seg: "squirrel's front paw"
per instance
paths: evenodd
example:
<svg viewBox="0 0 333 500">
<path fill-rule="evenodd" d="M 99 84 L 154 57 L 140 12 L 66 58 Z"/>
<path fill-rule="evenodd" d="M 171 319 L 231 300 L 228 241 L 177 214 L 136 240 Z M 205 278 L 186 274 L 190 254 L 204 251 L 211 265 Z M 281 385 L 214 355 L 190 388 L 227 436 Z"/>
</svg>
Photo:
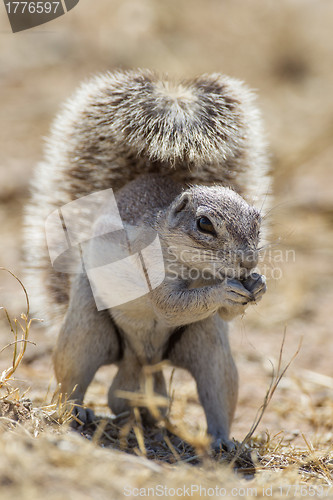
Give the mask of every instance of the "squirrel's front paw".
<svg viewBox="0 0 333 500">
<path fill-rule="evenodd" d="M 221 298 L 221 305 L 218 310 L 219 314 L 222 318 L 226 320 L 230 320 L 239 315 L 244 314 L 246 307 L 254 300 L 254 296 L 252 291 L 248 290 L 239 280 L 235 279 L 226 279 L 223 283 L 223 292 Z"/>
<path fill-rule="evenodd" d="M 256 302 L 256 303 L 260 301 L 267 288 L 266 285 L 266 279 L 264 275 L 261 275 L 257 273 L 252 273 L 249 277 L 242 281 L 243 286 L 249 291 L 253 294 L 252 302 Z"/>
</svg>

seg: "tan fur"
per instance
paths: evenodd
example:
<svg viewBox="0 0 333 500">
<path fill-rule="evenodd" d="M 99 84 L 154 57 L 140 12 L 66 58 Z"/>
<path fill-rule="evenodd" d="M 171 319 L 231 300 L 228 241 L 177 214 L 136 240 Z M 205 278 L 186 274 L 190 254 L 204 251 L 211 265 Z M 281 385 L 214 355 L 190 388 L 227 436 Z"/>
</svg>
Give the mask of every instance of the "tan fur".
<svg viewBox="0 0 333 500">
<path fill-rule="evenodd" d="M 218 444 L 230 445 L 228 437 L 237 397 L 237 374 L 230 352 L 226 321 L 243 312 L 248 303 L 260 299 L 266 288 L 263 278 L 250 285 L 249 274 L 256 261 L 261 207 L 269 190 L 265 149 L 260 118 L 251 93 L 241 82 L 218 74 L 206 75 L 180 83 L 158 78 L 153 72 L 142 70 L 101 75 L 84 84 L 65 106 L 55 122 L 47 146 L 44 162 L 38 166 L 32 188 L 32 198 L 26 215 L 26 237 L 30 282 L 34 284 L 36 302 L 52 321 L 66 313 L 55 353 L 55 370 L 64 391 L 70 392 L 77 383 L 75 397 L 80 402 L 97 368 L 105 363 L 117 363 L 120 369 L 109 392 L 109 404 L 117 413 L 125 408 L 125 401 L 115 397 L 116 388 L 136 390 L 143 365 L 169 359 L 177 366 L 187 368 L 197 380 L 199 396 L 206 413 L 209 432 Z M 119 210 L 125 224 L 152 228 L 159 234 L 165 259 L 166 277 L 161 285 L 144 297 L 107 311 L 97 312 L 87 278 L 83 275 L 72 277 L 52 271 L 44 241 L 44 220 L 54 209 L 88 194 L 111 187 L 116 191 Z M 198 218 L 207 216 L 215 226 L 215 236 L 198 231 Z M 201 272 L 209 270 L 212 279 L 180 277 L 192 269 Z M 155 376 L 156 390 L 165 394 L 165 385 L 161 373 Z M 193 254 L 203 257 L 193 262 Z M 102 217 L 109 217 L 106 206 Z"/>
</svg>

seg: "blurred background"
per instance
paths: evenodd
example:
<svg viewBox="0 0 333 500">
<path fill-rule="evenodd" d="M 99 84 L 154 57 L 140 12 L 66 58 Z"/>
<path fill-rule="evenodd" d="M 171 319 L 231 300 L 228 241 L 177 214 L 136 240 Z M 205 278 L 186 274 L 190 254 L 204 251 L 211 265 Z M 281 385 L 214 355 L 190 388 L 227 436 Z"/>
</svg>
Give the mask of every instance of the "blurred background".
<svg viewBox="0 0 333 500">
<path fill-rule="evenodd" d="M 283 429 L 290 440 L 296 439 L 304 432 L 310 432 L 314 439 L 325 441 L 332 439 L 333 347 L 332 331 L 333 183 L 333 2 L 326 0 L 183 0 L 101 0 L 96 2 L 81 0 L 73 10 L 52 22 L 13 35 L 4 8 L 0 7 L 0 264 L 22 278 L 21 223 L 30 178 L 35 164 L 43 157 L 43 140 L 60 105 L 73 91 L 82 79 L 107 70 L 143 67 L 185 78 L 208 72 L 222 72 L 241 79 L 256 91 L 266 126 L 273 182 L 274 202 L 268 215 L 274 249 L 281 249 L 282 262 L 266 264 L 280 268 L 277 279 L 269 278 L 267 293 L 262 302 L 232 324 L 231 341 L 240 374 L 240 399 L 233 431 L 236 438 L 241 439 L 248 430 L 263 399 L 271 378 L 272 364 L 276 367 L 284 330 L 286 335 L 283 357 L 283 366 L 293 356 L 302 338 L 301 350 L 280 385 L 259 429 L 275 434 Z M 38 345 L 29 347 L 20 374 L 35 401 L 44 400 L 52 375 L 51 350 L 55 340 L 47 335 L 45 327 L 36 325 L 31 332 L 31 339 Z M 204 420 L 191 377 L 177 369 L 175 380 L 176 398 L 189 401 L 181 416 L 193 427 L 204 428 Z M 24 311 L 24 297 L 14 278 L 0 271 L 0 306 L 5 306 L 13 317 Z M 113 372 L 104 367 L 98 374 L 86 401 L 105 404 L 106 385 Z M 11 334 L 3 313 L 0 319 L 0 347 L 11 341 Z M 7 367 L 9 355 L 6 350 L 0 354 L 0 369 Z"/>
</svg>

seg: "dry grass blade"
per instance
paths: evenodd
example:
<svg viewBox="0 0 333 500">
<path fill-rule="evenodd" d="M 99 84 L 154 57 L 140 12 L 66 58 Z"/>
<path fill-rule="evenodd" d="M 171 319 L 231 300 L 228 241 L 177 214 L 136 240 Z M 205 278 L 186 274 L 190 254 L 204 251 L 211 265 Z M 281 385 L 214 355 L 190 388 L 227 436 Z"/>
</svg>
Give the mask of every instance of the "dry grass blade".
<svg viewBox="0 0 333 500">
<path fill-rule="evenodd" d="M 11 331 L 14 336 L 14 341 L 6 345 L 0 352 L 9 347 L 14 345 L 12 365 L 1 373 L 0 380 L 0 388 L 7 386 L 9 380 L 15 372 L 23 359 L 26 349 L 28 343 L 35 344 L 29 341 L 28 339 L 31 323 L 36 319 L 30 319 L 29 316 L 30 307 L 28 294 L 25 287 L 19 278 L 9 270 L 3 267 L 0 267 L 0 271 L 4 271 L 7 272 L 15 278 L 20 285 L 25 295 L 26 303 L 26 313 L 22 313 L 21 316 L 23 323 L 16 319 L 11 320 L 9 313 L 5 307 L 1 307 L 5 314 Z M 17 338 L 21 329 L 21 339 Z"/>
<path fill-rule="evenodd" d="M 305 436 L 302 432 L 302 437 L 309 451 L 309 456 L 307 462 L 307 466 L 310 462 L 311 464 L 311 468 L 314 468 L 320 471 L 328 484 L 332 484 L 332 477 L 331 472 L 324 462 L 323 457 L 319 456 L 312 444 Z"/>
<path fill-rule="evenodd" d="M 61 384 L 58 384 L 57 388 L 54 392 L 50 405 L 45 405 L 41 408 L 48 413 L 51 419 L 61 425 L 69 422 L 74 419 L 80 424 L 84 424 L 74 415 L 73 416 L 73 411 L 75 404 L 71 397 L 72 393 L 68 395 L 67 393 L 63 394 L 61 391 Z M 76 385 L 73 390 L 74 392 Z"/>
<path fill-rule="evenodd" d="M 0 271 L 4 271 L 7 272 L 15 278 L 23 289 L 25 295 L 27 308 L 26 313 L 27 318 L 29 316 L 30 308 L 30 304 L 28 294 L 26 289 L 22 282 L 16 275 L 6 268 L 0 266 Z"/>
<path fill-rule="evenodd" d="M 104 434 L 105 436 L 105 429 L 107 425 L 107 420 L 105 419 L 103 419 L 99 421 L 95 432 L 91 441 L 97 445 L 99 445 L 101 439 Z"/>
<path fill-rule="evenodd" d="M 181 461 L 181 457 L 180 456 L 177 452 L 175 448 L 172 444 L 168 436 L 164 436 L 164 439 L 167 445 L 175 458 L 177 462 Z"/>
<path fill-rule="evenodd" d="M 146 447 L 145 447 L 143 431 L 142 427 L 142 423 L 139 409 L 137 407 L 132 411 L 134 411 L 134 415 L 136 422 L 133 427 L 134 432 L 139 446 L 140 451 L 143 456 L 147 455 Z"/>
<path fill-rule="evenodd" d="M 276 375 L 274 375 L 274 368 L 273 371 L 272 378 L 268 389 L 265 396 L 264 401 L 260 408 L 259 408 L 255 419 L 249 431 L 237 449 L 237 451 L 231 463 L 232 467 L 241 455 L 246 445 L 249 441 L 258 427 L 269 404 L 281 380 L 292 363 L 295 359 L 299 353 L 302 342 L 302 338 L 300 341 L 297 349 L 285 367 L 281 370 L 282 363 L 282 359 L 286 336 L 286 327 L 285 327 L 282 341 L 279 354 L 279 357 Z"/>
</svg>

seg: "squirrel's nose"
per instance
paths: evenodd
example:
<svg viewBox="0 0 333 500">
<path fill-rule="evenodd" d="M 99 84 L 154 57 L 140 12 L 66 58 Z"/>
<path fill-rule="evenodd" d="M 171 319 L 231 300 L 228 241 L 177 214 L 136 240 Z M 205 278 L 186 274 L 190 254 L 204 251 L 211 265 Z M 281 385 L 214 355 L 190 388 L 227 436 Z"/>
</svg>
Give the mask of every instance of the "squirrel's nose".
<svg viewBox="0 0 333 500">
<path fill-rule="evenodd" d="M 251 269 L 257 266 L 258 262 L 258 251 L 249 249 L 248 250 L 242 251 L 239 252 L 239 262 L 241 266 L 247 269 Z"/>
</svg>

